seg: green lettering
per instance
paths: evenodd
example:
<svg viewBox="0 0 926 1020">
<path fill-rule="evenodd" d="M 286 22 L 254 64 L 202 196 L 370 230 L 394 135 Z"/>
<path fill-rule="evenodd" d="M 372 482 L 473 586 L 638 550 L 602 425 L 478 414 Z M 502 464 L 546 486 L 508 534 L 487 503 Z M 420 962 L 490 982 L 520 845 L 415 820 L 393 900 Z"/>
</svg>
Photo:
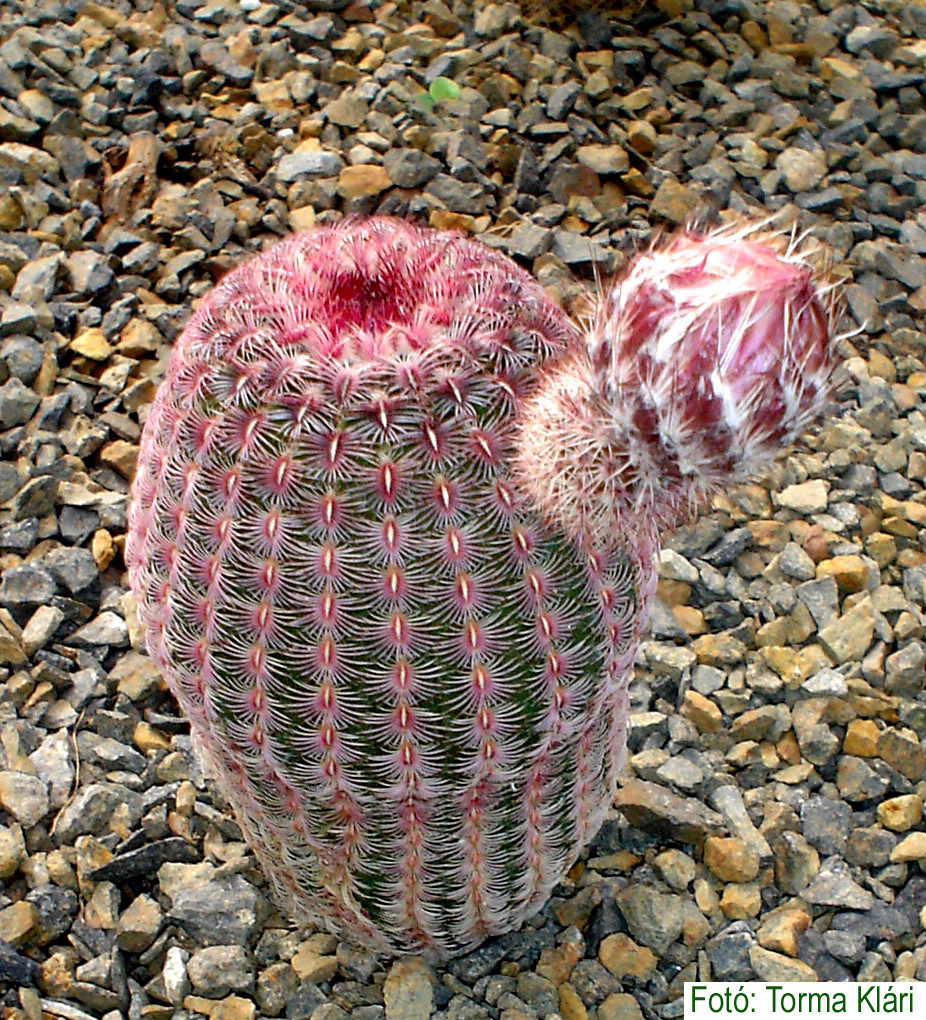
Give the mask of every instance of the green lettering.
<svg viewBox="0 0 926 1020">
<path fill-rule="evenodd" d="M 858 990 L 858 997 L 857 1008 L 860 1013 L 865 1008 L 872 1012 L 879 1012 L 880 1008 L 880 1000 L 878 985 L 871 985 L 863 991 L 861 987 Z"/>
</svg>

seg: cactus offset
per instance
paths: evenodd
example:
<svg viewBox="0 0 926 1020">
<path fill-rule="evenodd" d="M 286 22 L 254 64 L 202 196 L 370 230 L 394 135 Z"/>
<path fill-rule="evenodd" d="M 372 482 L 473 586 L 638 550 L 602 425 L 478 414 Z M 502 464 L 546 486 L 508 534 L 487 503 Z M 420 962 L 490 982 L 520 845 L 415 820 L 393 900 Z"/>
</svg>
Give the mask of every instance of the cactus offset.
<svg viewBox="0 0 926 1020">
<path fill-rule="evenodd" d="M 683 235 L 642 259 L 606 298 L 586 338 L 528 274 L 479 243 L 386 219 L 370 219 L 297 235 L 232 272 L 208 295 L 180 338 L 144 429 L 125 552 L 148 642 L 252 848 L 288 911 L 386 952 L 420 949 L 443 958 L 517 925 L 540 907 L 600 824 L 623 764 L 628 678 L 655 581 L 657 526 L 677 522 L 692 498 L 742 471 L 741 458 L 787 441 L 820 409 L 832 364 L 831 319 L 809 270 L 795 253 L 774 254 L 762 237 Z"/>
</svg>

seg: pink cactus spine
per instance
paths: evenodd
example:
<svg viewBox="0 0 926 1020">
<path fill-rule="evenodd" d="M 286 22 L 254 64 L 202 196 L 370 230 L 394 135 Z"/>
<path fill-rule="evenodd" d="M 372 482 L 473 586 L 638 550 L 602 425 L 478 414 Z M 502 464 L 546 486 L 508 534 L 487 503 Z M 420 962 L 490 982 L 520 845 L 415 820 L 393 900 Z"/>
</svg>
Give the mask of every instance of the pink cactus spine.
<svg viewBox="0 0 926 1020">
<path fill-rule="evenodd" d="M 801 254 L 772 251 L 765 236 L 683 234 L 639 259 L 604 300 L 586 339 L 536 282 L 505 257 L 467 239 L 373 218 L 295 236 L 234 271 L 207 297 L 183 333 L 145 426 L 131 508 L 126 556 L 150 650 L 191 722 L 193 735 L 282 902 L 291 913 L 387 952 L 419 949 L 443 958 L 517 925 L 540 907 L 600 824 L 623 765 L 628 679 L 655 580 L 657 526 L 675 523 L 691 499 L 747 472 L 818 413 L 832 365 L 831 314 Z"/>
</svg>

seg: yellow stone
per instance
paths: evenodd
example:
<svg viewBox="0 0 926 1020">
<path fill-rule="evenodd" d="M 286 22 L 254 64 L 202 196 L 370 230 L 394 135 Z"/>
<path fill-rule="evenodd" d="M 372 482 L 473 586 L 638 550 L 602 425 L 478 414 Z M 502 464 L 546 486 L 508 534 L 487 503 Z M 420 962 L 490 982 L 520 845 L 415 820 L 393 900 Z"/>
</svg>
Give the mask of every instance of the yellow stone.
<svg viewBox="0 0 926 1020">
<path fill-rule="evenodd" d="M 93 327 L 85 330 L 72 340 L 69 346 L 70 350 L 91 360 L 104 362 L 111 354 L 113 349 L 105 337 L 101 329 Z"/>
<path fill-rule="evenodd" d="M 95 886 L 89 876 L 98 868 L 112 859 L 113 853 L 93 835 L 82 835 L 75 840 L 77 880 L 80 893 L 85 899 L 89 899 Z"/>
<path fill-rule="evenodd" d="M 682 939 L 685 945 L 690 946 L 701 945 L 711 932 L 711 927 L 710 923 L 693 900 L 684 898 L 681 903 L 681 911 L 683 916 Z"/>
<path fill-rule="evenodd" d="M 571 984 L 563 983 L 558 987 L 559 997 L 559 1012 L 563 1020 L 587 1020 L 587 1010 L 579 995 Z"/>
<path fill-rule="evenodd" d="M 757 934 L 757 940 L 760 946 L 768 950 L 784 953 L 794 958 L 798 952 L 801 933 L 808 928 L 811 921 L 811 915 L 800 904 L 788 904 L 767 915 Z"/>
<path fill-rule="evenodd" d="M 535 971 L 541 976 L 549 980 L 558 986 L 567 982 L 575 966 L 581 957 L 577 947 L 573 941 L 567 941 L 552 949 L 548 948 L 543 950 Z"/>
<path fill-rule="evenodd" d="M 344 199 L 355 199 L 377 195 L 393 186 L 385 167 L 374 164 L 360 164 L 353 166 L 345 167 L 339 174 L 337 189 L 338 194 Z"/>
<path fill-rule="evenodd" d="M 857 79 L 861 76 L 861 72 L 859 68 L 856 64 L 838 57 L 829 56 L 822 59 L 820 70 L 821 77 L 825 80 L 831 80 L 837 77 L 842 77 L 853 80 Z"/>
<path fill-rule="evenodd" d="M 664 578 L 660 578 L 657 584 L 657 595 L 669 608 L 685 607 L 691 594 L 691 586 L 685 582 Z"/>
<path fill-rule="evenodd" d="M 819 979 L 814 969 L 802 961 L 765 949 L 758 945 L 754 945 L 749 951 L 750 962 L 759 979 L 764 982 L 784 982 L 788 981 L 801 982 L 819 981 Z"/>
<path fill-rule="evenodd" d="M 614 993 L 607 997 L 598 1007 L 598 1020 L 643 1020 L 640 1007 L 636 999 L 628 993 Z"/>
<path fill-rule="evenodd" d="M 908 794 L 885 800 L 877 806 L 877 819 L 882 826 L 896 832 L 905 832 L 919 824 L 923 816 L 923 798 L 916 794 Z"/>
<path fill-rule="evenodd" d="M 470 234 L 476 232 L 478 222 L 477 218 L 467 214 L 444 209 L 434 208 L 429 215 L 429 225 L 435 229 L 444 230 L 454 230 Z"/>
<path fill-rule="evenodd" d="M 672 608 L 673 616 L 689 636 L 697 636 L 707 632 L 708 626 L 700 609 L 686 605 L 680 605 Z"/>
<path fill-rule="evenodd" d="M 192 1012 L 200 1013 L 205 1016 L 209 1016 L 217 1004 L 215 1000 L 206 998 L 202 996 L 192 994 L 185 997 L 183 1001 L 184 1008 Z"/>
<path fill-rule="evenodd" d="M 108 530 L 101 528 L 94 533 L 91 545 L 91 551 L 99 571 L 104 571 L 110 564 L 115 556 L 115 548 L 112 536 Z"/>
<path fill-rule="evenodd" d="M 881 532 L 874 532 L 866 538 L 865 545 L 867 554 L 876 562 L 879 567 L 884 568 L 896 558 L 897 552 L 897 543 L 891 535 Z"/>
<path fill-rule="evenodd" d="M 881 732 L 873 719 L 855 719 L 849 723 L 843 743 L 843 752 L 847 754 L 862 757 L 876 757 L 878 753 L 878 740 Z"/>
<path fill-rule="evenodd" d="M 698 907 L 704 914 L 708 915 L 712 914 L 718 910 L 720 905 L 720 901 L 714 888 L 706 879 L 698 878 L 694 883 L 695 902 Z"/>
<path fill-rule="evenodd" d="M 154 324 L 145 319 L 133 318 L 123 329 L 120 334 L 120 338 L 115 348 L 116 352 L 129 358 L 140 358 L 157 352 L 159 345 L 165 342 Z"/>
<path fill-rule="evenodd" d="M 922 864 L 926 862 L 926 832 L 911 832 L 893 849 L 890 859 L 892 863 L 902 863 L 918 861 Z"/>
<path fill-rule="evenodd" d="M 297 232 L 310 229 L 314 227 L 316 220 L 315 209 L 311 206 L 304 206 L 297 209 L 290 210 L 288 215 L 290 227 Z"/>
<path fill-rule="evenodd" d="M 850 594 L 862 591 L 867 587 L 869 573 L 868 568 L 859 555 L 840 555 L 820 562 L 815 570 L 817 579 L 833 577 L 841 594 Z"/>
<path fill-rule="evenodd" d="M 753 882 L 742 884 L 731 883 L 725 886 L 720 903 L 720 907 L 725 916 L 732 920 L 743 920 L 750 917 L 757 917 L 761 908 L 761 895 L 758 885 Z"/>
<path fill-rule="evenodd" d="M 139 446 L 120 439 L 105 444 L 100 452 L 100 459 L 102 463 L 111 468 L 131 482 L 134 478 L 137 461 Z"/>
<path fill-rule="evenodd" d="M 758 649 L 758 655 L 770 669 L 780 676 L 783 681 L 790 687 L 797 687 L 802 681 L 799 665 L 799 655 L 796 650 L 782 646 L 766 646 Z"/>
<path fill-rule="evenodd" d="M 599 960 L 614 976 L 621 980 L 632 977 L 642 982 L 647 981 L 654 973 L 657 961 L 655 954 L 648 948 L 640 946 L 624 933 L 617 933 L 608 936 L 602 941 L 599 951 Z"/>
<path fill-rule="evenodd" d="M 309 941 L 300 944 L 290 963 L 301 981 L 308 980 L 316 983 L 331 980 L 337 971 L 338 965 L 336 955 L 322 955 Z"/>
<path fill-rule="evenodd" d="M 751 882 L 758 875 L 760 863 L 758 853 L 743 840 L 737 837 L 712 837 L 706 839 L 704 845 L 704 863 L 713 874 L 722 881 L 732 883 L 742 883 Z"/>
<path fill-rule="evenodd" d="M 691 721 L 702 733 L 715 733 L 721 730 L 723 723 L 723 714 L 717 705 L 706 697 L 690 688 L 685 695 L 681 709 L 681 714 Z"/>
<path fill-rule="evenodd" d="M 27 942 L 34 932 L 38 923 L 39 917 L 36 907 L 31 903 L 21 899 L 0 911 L 0 937 L 13 946 L 20 946 Z"/>
<path fill-rule="evenodd" d="M 67 998 L 74 980 L 74 969 L 80 959 L 75 951 L 70 947 L 56 951 L 42 962 L 39 983 L 42 991 L 45 995 L 55 998 Z"/>
<path fill-rule="evenodd" d="M 133 732 L 133 741 L 138 749 L 144 753 L 157 750 L 170 750 L 170 740 L 164 733 L 144 721 L 140 721 L 136 726 Z"/>
</svg>

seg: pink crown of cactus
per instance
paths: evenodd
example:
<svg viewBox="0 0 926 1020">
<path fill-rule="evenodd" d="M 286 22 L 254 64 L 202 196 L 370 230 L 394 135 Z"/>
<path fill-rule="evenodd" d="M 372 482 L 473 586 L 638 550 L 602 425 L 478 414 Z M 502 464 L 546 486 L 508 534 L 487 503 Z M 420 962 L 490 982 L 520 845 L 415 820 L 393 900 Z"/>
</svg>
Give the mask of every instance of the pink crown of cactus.
<svg viewBox="0 0 926 1020">
<path fill-rule="evenodd" d="M 820 412 L 832 366 L 832 306 L 799 252 L 774 250 L 762 235 L 682 233 L 638 259 L 604 299 L 586 338 L 538 284 L 506 257 L 470 240 L 379 217 L 320 229 L 281 242 L 230 274 L 207 296 L 178 341 L 145 426 L 132 498 L 126 556 L 149 651 L 190 720 L 193 735 L 277 894 L 291 914 L 388 953 L 418 949 L 443 958 L 512 928 L 538 910 L 597 830 L 623 764 L 629 677 L 655 582 L 658 524 L 674 523 L 692 497 L 751 472 Z"/>
</svg>

